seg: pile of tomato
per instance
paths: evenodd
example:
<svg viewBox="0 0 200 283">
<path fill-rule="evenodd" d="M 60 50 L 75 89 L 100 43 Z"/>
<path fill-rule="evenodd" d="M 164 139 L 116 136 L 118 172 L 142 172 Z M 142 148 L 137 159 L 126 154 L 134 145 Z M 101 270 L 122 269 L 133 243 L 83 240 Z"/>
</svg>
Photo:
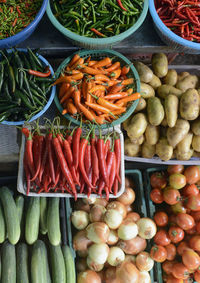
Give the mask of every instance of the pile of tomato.
<svg viewBox="0 0 200 283">
<path fill-rule="evenodd" d="M 193 282 L 193 280 L 200 283 L 200 194 L 199 190 L 200 182 L 200 166 L 191 166 L 186 168 L 182 165 L 170 165 L 166 171 L 152 173 L 150 180 L 152 189 L 150 195 L 151 199 L 156 205 L 156 211 L 154 215 L 155 224 L 157 224 L 158 230 L 154 238 L 154 244 L 151 250 L 151 257 L 156 261 L 162 263 L 163 280 L 168 283 L 174 283 Z"/>
</svg>

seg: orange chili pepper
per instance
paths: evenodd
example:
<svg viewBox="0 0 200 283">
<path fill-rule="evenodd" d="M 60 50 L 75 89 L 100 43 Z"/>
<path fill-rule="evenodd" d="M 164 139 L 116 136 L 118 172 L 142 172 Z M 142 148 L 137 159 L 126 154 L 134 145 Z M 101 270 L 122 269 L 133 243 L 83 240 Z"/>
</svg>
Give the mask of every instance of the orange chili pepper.
<svg viewBox="0 0 200 283">
<path fill-rule="evenodd" d="M 113 85 L 113 88 L 112 86 L 109 92 L 111 94 L 116 93 L 122 90 L 123 86 L 123 84 L 122 86 L 121 83 L 118 84 Z"/>
<path fill-rule="evenodd" d="M 82 70 L 83 73 L 91 74 L 92 75 L 100 74 L 104 73 L 100 70 L 85 66 Z"/>
<path fill-rule="evenodd" d="M 112 99 L 116 100 L 126 97 L 129 95 L 128 92 L 118 92 L 120 93 L 110 94 L 105 96 L 104 99 L 109 100 L 114 100 Z"/>
<path fill-rule="evenodd" d="M 73 97 L 76 108 L 79 109 L 79 105 L 81 101 L 80 91 L 78 90 L 77 90 L 73 92 Z"/>
<path fill-rule="evenodd" d="M 77 62 L 80 58 L 80 56 L 76 53 L 73 57 L 68 65 L 70 67 L 74 65 L 76 61 Z"/>
<path fill-rule="evenodd" d="M 121 83 L 122 85 L 126 85 L 133 84 L 134 80 L 133 78 L 129 78 L 127 79 L 122 81 Z"/>
<path fill-rule="evenodd" d="M 110 74 L 111 79 L 118 79 L 120 77 L 121 73 L 121 69 L 118 69 L 114 71 Z"/>
<path fill-rule="evenodd" d="M 87 84 L 85 78 L 82 82 L 82 95 L 85 100 L 87 99 Z"/>
<path fill-rule="evenodd" d="M 112 103 L 111 103 L 103 98 L 99 97 L 95 97 L 93 96 L 97 101 L 98 104 L 102 106 L 108 108 L 106 109 L 115 110 L 121 109 L 121 107 Z"/>
<path fill-rule="evenodd" d="M 88 64 L 89 67 L 92 66 L 97 63 L 97 61 L 91 60 Z"/>
<path fill-rule="evenodd" d="M 105 82 L 104 85 L 107 87 L 111 87 L 120 83 L 122 81 L 118 80 L 110 80 L 109 82 Z"/>
<path fill-rule="evenodd" d="M 67 105 L 67 110 L 70 114 L 74 115 L 77 114 L 78 110 L 77 112 L 77 109 L 73 103 L 72 99 L 69 99 Z"/>
<path fill-rule="evenodd" d="M 103 74 L 97 74 L 99 75 L 95 75 L 95 81 L 102 81 L 105 82 L 103 81 L 108 82 L 110 81 L 109 77 Z"/>
<path fill-rule="evenodd" d="M 85 62 L 88 63 L 91 61 L 91 56 L 89 56 L 86 60 Z"/>
<path fill-rule="evenodd" d="M 95 85 L 95 86 L 91 88 L 89 92 L 92 93 L 99 90 L 100 91 L 105 91 L 105 86 L 101 85 Z"/>
<path fill-rule="evenodd" d="M 99 61 L 95 64 L 92 66 L 96 68 L 103 67 L 104 67 L 112 63 L 112 60 L 108 57 L 105 58 Z"/>
<path fill-rule="evenodd" d="M 128 95 L 131 95 L 133 92 L 133 88 L 131 88 L 127 90 Z"/>
<path fill-rule="evenodd" d="M 66 68 L 65 72 L 69 75 L 72 75 L 80 73 L 80 71 L 78 70 L 67 70 Z"/>
<path fill-rule="evenodd" d="M 113 64 L 108 68 L 104 70 L 108 71 L 106 72 L 111 72 L 119 68 L 120 68 L 120 62 L 116 62 Z"/>
<path fill-rule="evenodd" d="M 129 73 L 130 69 L 130 65 L 126 65 L 122 67 L 121 75 L 127 75 Z"/>
<path fill-rule="evenodd" d="M 80 109 L 88 120 L 93 121 L 95 121 L 95 117 L 94 116 L 90 111 L 90 110 L 85 107 L 85 106 L 80 103 L 79 106 Z"/>
<path fill-rule="evenodd" d="M 134 93 L 133 94 L 126 97 L 117 101 L 116 104 L 120 104 L 121 106 L 122 102 L 124 104 L 125 103 L 139 99 L 141 97 L 140 93 L 136 93 L 138 92 Z"/>
<path fill-rule="evenodd" d="M 79 58 L 71 67 L 70 69 L 72 70 L 78 68 L 82 67 L 82 66 L 84 63 L 84 59 L 83 58 Z"/>
<path fill-rule="evenodd" d="M 67 109 L 65 109 L 67 108 L 63 109 L 62 114 L 63 115 L 67 114 Z"/>
<path fill-rule="evenodd" d="M 61 99 L 66 92 L 70 86 L 70 84 L 68 83 L 62 83 L 62 84 L 59 89 L 59 99 Z"/>
<path fill-rule="evenodd" d="M 96 111 L 99 111 L 106 114 L 111 113 L 110 110 L 111 109 L 108 109 L 100 105 L 93 103 L 85 102 L 85 104 L 91 108 Z"/>
<path fill-rule="evenodd" d="M 61 98 L 60 102 L 61 104 L 66 100 L 70 98 L 72 94 L 75 90 L 75 87 L 73 86 L 71 86 L 66 92 L 64 96 Z"/>
</svg>

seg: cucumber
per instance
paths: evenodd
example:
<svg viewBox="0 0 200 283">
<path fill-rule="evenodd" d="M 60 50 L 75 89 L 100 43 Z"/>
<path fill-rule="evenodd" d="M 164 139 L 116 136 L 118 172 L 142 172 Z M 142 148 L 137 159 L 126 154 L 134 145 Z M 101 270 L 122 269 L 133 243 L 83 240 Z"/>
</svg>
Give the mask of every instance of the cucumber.
<svg viewBox="0 0 200 283">
<path fill-rule="evenodd" d="M 47 279 L 47 283 L 51 283 L 53 281 L 51 279 L 49 266 L 48 257 L 47 249 L 45 249 L 45 261 L 46 267 Z"/>
<path fill-rule="evenodd" d="M 34 245 L 33 248 L 32 252 L 31 265 L 31 282 L 34 283 L 47 283 L 47 277 L 46 266 L 46 262 L 45 258 L 46 258 L 45 254 L 46 250 L 46 247 L 43 241 L 39 240 L 37 240 Z"/>
<path fill-rule="evenodd" d="M 26 214 L 25 234 L 25 238 L 27 243 L 31 245 L 32 244 L 38 239 L 39 228 L 40 210 L 40 201 L 39 197 L 31 197 Z"/>
<path fill-rule="evenodd" d="M 16 283 L 16 261 L 15 246 L 6 241 L 3 245 L 1 251 L 1 258 L 2 262 L 1 273 L 1 283 Z"/>
<path fill-rule="evenodd" d="M 51 198 L 48 202 L 48 208 L 47 219 L 47 223 L 48 237 L 51 244 L 55 246 L 59 245 L 61 240 L 60 224 L 59 211 L 59 198 Z"/>
<path fill-rule="evenodd" d="M 0 204 L 0 243 L 3 243 L 5 241 L 6 235 L 6 228 L 5 221 L 4 217 L 3 210 L 1 203 Z"/>
<path fill-rule="evenodd" d="M 50 250 L 51 264 L 52 278 L 52 282 L 55 283 L 70 283 L 66 281 L 66 274 L 64 258 L 62 252 L 60 245 L 56 246 L 50 245 Z"/>
<path fill-rule="evenodd" d="M 19 221 L 20 223 L 21 233 L 24 234 L 23 231 L 24 233 L 24 212 L 23 214 L 24 210 L 24 200 L 23 196 L 20 195 L 16 197 L 15 201 L 18 213 Z"/>
<path fill-rule="evenodd" d="M 43 235 L 47 233 L 47 198 L 45 197 L 41 197 L 40 200 L 40 231 L 42 235 L 43 233 Z"/>
<path fill-rule="evenodd" d="M 63 247 L 62 245 L 62 250 L 64 258 L 65 263 L 66 275 L 66 279 L 67 283 L 76 283 L 76 275 L 74 259 L 70 248 L 66 245 L 64 245 Z"/>
<path fill-rule="evenodd" d="M 16 248 L 16 265 L 17 265 L 16 269 L 17 279 L 17 283 L 29 283 L 28 265 L 28 246 L 24 243 L 19 243 Z"/>
<path fill-rule="evenodd" d="M 11 192 L 7 187 L 2 187 L 0 190 L 0 199 L 3 207 L 5 219 L 6 221 L 6 226 L 7 230 L 8 238 L 11 244 L 15 245 L 18 241 L 20 237 L 20 225 L 16 205 Z"/>
<path fill-rule="evenodd" d="M 1 268 L 2 270 L 1 266 L 2 268 L 1 263 L 1 255 L 0 258 L 0 283 L 1 281 Z"/>
</svg>

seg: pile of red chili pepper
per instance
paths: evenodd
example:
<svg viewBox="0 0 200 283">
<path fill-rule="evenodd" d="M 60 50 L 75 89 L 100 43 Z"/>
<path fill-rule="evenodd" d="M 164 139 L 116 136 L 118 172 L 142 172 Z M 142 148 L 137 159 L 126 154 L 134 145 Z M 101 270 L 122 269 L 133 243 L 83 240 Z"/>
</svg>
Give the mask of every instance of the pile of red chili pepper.
<svg viewBox="0 0 200 283">
<path fill-rule="evenodd" d="M 93 193 L 101 196 L 104 190 L 107 199 L 109 199 L 109 194 L 117 195 L 119 186 L 121 182 L 120 174 L 121 154 L 121 147 L 120 138 L 116 132 L 111 132 L 102 138 L 101 131 L 97 138 L 94 128 L 83 130 L 82 127 L 75 128 L 71 131 L 65 129 L 60 131 L 58 127 L 53 127 L 47 130 L 45 134 L 41 134 L 39 128 L 32 132 L 27 128 L 23 127 L 22 132 L 26 137 L 26 141 L 24 157 L 24 168 L 26 179 L 26 192 L 28 196 L 30 191 L 37 193 L 68 193 L 74 196 L 76 201 L 78 194 L 87 194 L 88 198 Z"/>
<path fill-rule="evenodd" d="M 176 34 L 184 39 L 195 42 L 200 43 L 200 2 L 197 0 L 185 0 L 181 1 L 171 0 L 155 0 L 156 10 L 160 18 L 166 26 Z"/>
</svg>

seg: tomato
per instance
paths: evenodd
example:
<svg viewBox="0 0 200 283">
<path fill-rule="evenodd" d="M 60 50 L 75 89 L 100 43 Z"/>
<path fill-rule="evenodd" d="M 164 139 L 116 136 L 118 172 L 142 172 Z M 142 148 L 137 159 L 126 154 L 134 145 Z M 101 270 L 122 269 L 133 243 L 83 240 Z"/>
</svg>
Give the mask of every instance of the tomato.
<svg viewBox="0 0 200 283">
<path fill-rule="evenodd" d="M 163 201 L 163 195 L 161 189 L 155 188 L 150 192 L 150 197 L 153 202 L 159 204 L 161 204 Z"/>
<path fill-rule="evenodd" d="M 176 258 L 176 246 L 174 244 L 170 244 L 166 246 L 165 247 L 167 251 L 167 260 L 171 261 L 174 260 L 175 256 Z"/>
<path fill-rule="evenodd" d="M 166 172 L 156 172 L 152 174 L 150 178 L 150 182 L 152 187 L 155 188 L 157 188 L 162 189 L 166 187 L 167 183 L 167 177 L 165 173 Z"/>
<path fill-rule="evenodd" d="M 172 270 L 172 274 L 175 278 L 182 279 L 187 279 L 189 276 L 189 271 L 187 267 L 182 263 L 175 263 L 173 266 Z"/>
<path fill-rule="evenodd" d="M 194 184 L 199 181 L 200 177 L 200 172 L 198 167 L 196 166 L 191 166 L 189 167 L 188 167 L 185 169 L 184 174 L 186 178 L 187 183 L 190 184 Z"/>
<path fill-rule="evenodd" d="M 186 213 L 179 213 L 177 216 L 176 221 L 177 225 L 184 230 L 188 230 L 193 228 L 195 224 L 195 222 L 193 218 L 193 217 Z"/>
<path fill-rule="evenodd" d="M 172 212 L 176 214 L 179 213 L 186 213 L 187 211 L 187 210 L 184 206 L 182 201 L 180 201 L 174 205 L 171 206 L 171 208 Z"/>
<path fill-rule="evenodd" d="M 166 247 L 154 245 L 151 249 L 150 251 L 150 255 L 153 260 L 157 262 L 164 262 L 166 260 L 167 256 L 167 252 L 165 248 Z"/>
<path fill-rule="evenodd" d="M 183 188 L 186 184 L 186 177 L 182 174 L 178 173 L 176 173 L 169 176 L 169 182 L 170 186 L 174 188 L 175 189 L 179 189 Z"/>
<path fill-rule="evenodd" d="M 166 260 L 166 261 L 162 263 L 162 268 L 167 275 L 168 273 L 168 275 L 172 273 L 172 269 L 173 265 L 177 262 L 173 261 Z"/>
<path fill-rule="evenodd" d="M 187 198 L 186 203 L 186 207 L 192 210 L 193 211 L 200 211 L 200 194 L 199 194 L 195 196 L 193 195 L 191 195 Z"/>
<path fill-rule="evenodd" d="M 200 220 L 200 211 L 195 212 L 193 211 L 189 214 L 194 218 L 195 222 L 199 222 Z"/>
<path fill-rule="evenodd" d="M 195 270 L 200 266 L 200 258 L 199 256 L 196 252 L 191 249 L 188 249 L 184 251 L 182 255 L 182 261 L 183 263 L 188 269 Z"/>
<path fill-rule="evenodd" d="M 199 233 L 200 235 L 200 222 L 197 222 L 196 225 L 196 229 L 197 233 Z"/>
<path fill-rule="evenodd" d="M 188 278 L 184 280 L 183 279 L 183 283 L 193 283 L 194 282 L 192 278 L 193 277 L 190 277 Z M 190 276 L 191 276 L 191 275 L 190 274 Z"/>
<path fill-rule="evenodd" d="M 181 228 L 176 226 L 172 226 L 171 228 L 170 226 L 168 233 L 170 238 L 172 242 L 173 243 L 177 243 L 183 240 L 184 236 L 184 232 Z"/>
<path fill-rule="evenodd" d="M 196 282 L 200 283 L 200 273 L 196 271 L 194 274 L 194 278 Z"/>
<path fill-rule="evenodd" d="M 200 236 L 198 235 L 194 235 L 194 237 L 193 235 L 191 239 L 190 237 L 189 243 L 190 247 L 194 250 L 198 252 L 200 252 Z"/>
<path fill-rule="evenodd" d="M 183 280 L 182 279 L 178 279 L 171 275 L 169 275 L 166 281 L 166 283 L 183 283 Z"/>
<path fill-rule="evenodd" d="M 189 184 L 191 185 L 187 185 L 183 188 L 182 192 L 184 196 L 194 195 L 198 195 L 199 194 L 199 190 L 197 186 L 194 184 Z"/>
<path fill-rule="evenodd" d="M 168 224 L 171 226 L 176 226 L 176 215 L 175 214 L 171 214 L 169 217 Z"/>
<path fill-rule="evenodd" d="M 163 229 L 162 229 L 158 231 L 154 237 L 154 241 L 156 245 L 159 245 L 164 246 L 169 245 L 171 241 L 167 232 L 168 231 L 166 231 Z"/>
<path fill-rule="evenodd" d="M 177 247 L 177 252 L 181 257 L 183 253 L 183 252 L 188 249 L 190 249 L 190 248 L 187 242 L 185 241 L 183 241 L 180 243 L 179 244 Z"/>
<path fill-rule="evenodd" d="M 168 216 L 165 212 L 159 211 L 160 212 L 156 212 L 154 216 L 154 220 L 157 226 L 162 227 L 166 226 L 168 223 Z"/>
<path fill-rule="evenodd" d="M 184 166 L 182 165 L 169 165 L 167 169 L 168 174 L 171 175 L 177 173 L 182 173 L 184 170 Z"/>
<path fill-rule="evenodd" d="M 196 224 L 194 227 L 190 229 L 185 231 L 187 233 L 185 234 L 192 235 L 196 234 Z"/>
<path fill-rule="evenodd" d="M 164 189 L 163 194 L 163 198 L 166 203 L 170 205 L 173 205 L 179 202 L 181 196 L 179 191 L 175 189 L 168 187 Z"/>
</svg>

